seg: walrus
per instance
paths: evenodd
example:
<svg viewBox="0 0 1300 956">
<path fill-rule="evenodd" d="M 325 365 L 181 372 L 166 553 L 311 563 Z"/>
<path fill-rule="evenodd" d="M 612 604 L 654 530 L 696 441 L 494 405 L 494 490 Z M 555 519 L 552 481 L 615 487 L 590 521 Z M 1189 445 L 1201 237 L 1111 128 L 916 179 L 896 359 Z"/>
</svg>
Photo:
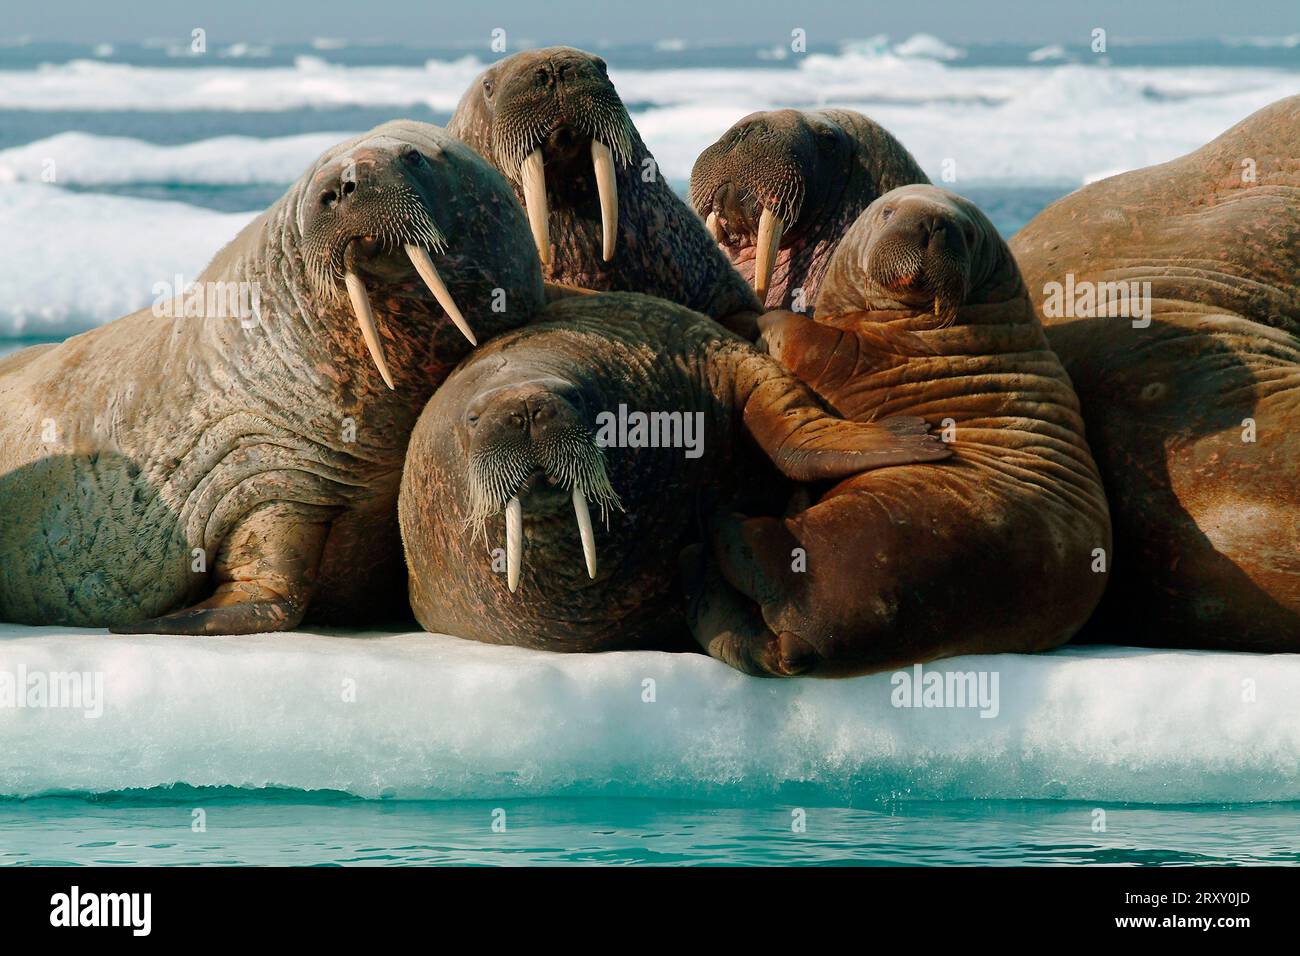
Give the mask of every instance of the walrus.
<svg viewBox="0 0 1300 956">
<path fill-rule="evenodd" d="M 1112 509 L 1116 537 L 1109 587 L 1087 636 L 1110 643 L 1273 651 L 1300 651 L 1300 164 L 1300 96 L 1267 106 L 1186 157 L 1092 183 L 1048 207 L 1021 230 L 1011 244 L 1054 347 L 1074 383 Z"/>
<path fill-rule="evenodd" d="M 28 624 L 108 627 L 120 632 L 243 633 L 292 628 L 306 618 L 334 624 L 376 619 L 389 601 L 404 603 L 396 502 L 408 434 L 437 384 L 473 346 L 474 336 L 485 338 L 524 322 L 543 302 L 542 282 L 526 223 L 505 180 L 461 141 L 426 123 L 388 123 L 330 149 L 274 204 L 220 251 L 198 279 L 197 289 L 251 288 L 252 313 L 182 300 L 143 310 L 58 344 L 32 347 L 0 362 L 0 619 Z"/>
<path fill-rule="evenodd" d="M 806 111 L 786 109 L 753 113 L 741 119 L 699 155 L 693 167 L 690 184 L 690 203 L 742 275 L 751 282 L 767 308 L 812 313 L 830 260 L 843 236 L 873 200 L 898 186 L 930 182 L 908 150 L 884 128 L 857 112 L 841 109 Z"/>
<path fill-rule="evenodd" d="M 919 416 L 938 429 L 953 453 L 949 461 L 882 468 L 844 479 L 781 518 L 718 512 L 711 517 L 709 547 L 683 559 L 692 565 L 689 622 L 707 652 L 750 674 L 848 676 L 968 653 L 1033 652 L 1060 645 L 1081 627 L 1101 597 L 1107 574 L 1098 557 L 1111 547 L 1107 506 L 1070 381 L 1047 343 L 1010 250 L 974 204 L 931 185 L 911 185 L 892 190 L 872 203 L 845 235 L 829 265 L 814 317 L 771 312 L 762 333 L 770 353 L 847 419 L 867 422 L 894 415 Z"/>
<path fill-rule="evenodd" d="M 809 391 L 765 354 L 703 315 L 662 300 L 625 292 L 557 300 L 533 323 L 496 339 L 471 355 L 451 374 L 429 403 L 412 433 L 398 505 L 413 609 L 424 628 L 480 641 L 565 651 L 674 647 L 678 637 L 690 648 L 684 602 L 674 579 L 681 550 L 701 537 L 700 515 L 728 501 L 776 509 L 789 493 L 788 483 L 832 480 L 869 468 L 945 458 L 949 450 L 916 418 L 901 416 L 858 425 L 828 415 Z"/>
<path fill-rule="evenodd" d="M 480 153 L 510 180 L 520 203 L 525 207 L 548 284 L 600 291 L 630 291 L 656 296 L 705 314 L 752 339 L 760 302 L 710 238 L 701 221 L 665 182 L 607 74 L 606 62 L 596 55 L 566 46 L 515 53 L 488 68 L 466 91 L 446 128 Z"/>
</svg>

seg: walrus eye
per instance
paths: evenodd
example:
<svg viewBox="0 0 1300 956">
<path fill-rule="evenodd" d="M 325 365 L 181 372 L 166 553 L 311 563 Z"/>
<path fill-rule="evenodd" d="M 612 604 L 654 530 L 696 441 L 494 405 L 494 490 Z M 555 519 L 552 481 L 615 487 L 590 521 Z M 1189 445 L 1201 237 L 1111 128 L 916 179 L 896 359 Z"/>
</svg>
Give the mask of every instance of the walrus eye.
<svg viewBox="0 0 1300 956">
<path fill-rule="evenodd" d="M 483 83 L 483 87 L 486 97 L 492 97 L 494 90 L 494 83 L 489 79 L 484 77 Z"/>
<path fill-rule="evenodd" d="M 894 212 L 894 208 L 886 206 L 881 209 L 881 222 L 887 222 L 891 218 Z"/>
<path fill-rule="evenodd" d="M 470 411 L 466 416 L 466 422 L 471 428 L 476 426 L 480 419 L 479 413 Z"/>
</svg>

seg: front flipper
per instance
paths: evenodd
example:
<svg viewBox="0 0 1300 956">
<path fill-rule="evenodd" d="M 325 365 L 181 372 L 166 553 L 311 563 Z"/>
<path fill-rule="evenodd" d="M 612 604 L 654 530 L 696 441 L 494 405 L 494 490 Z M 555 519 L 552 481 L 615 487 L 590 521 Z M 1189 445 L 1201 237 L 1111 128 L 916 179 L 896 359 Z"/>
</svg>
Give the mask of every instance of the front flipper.
<svg viewBox="0 0 1300 956">
<path fill-rule="evenodd" d="M 303 507 L 278 503 L 264 506 L 242 519 L 225 542 L 214 570 L 217 585 L 212 596 L 190 607 L 155 618 L 110 628 L 111 633 L 187 635 L 248 634 L 292 629 L 302 621 L 310 601 L 330 525 L 327 519 L 305 516 Z"/>
<path fill-rule="evenodd" d="M 759 338 L 757 344 L 789 371 L 832 404 L 836 404 L 836 394 L 863 374 L 904 363 L 910 357 L 934 355 L 934 350 L 920 336 L 887 323 L 864 321 L 855 323 L 852 315 L 836 320 L 839 324 L 810 319 L 805 315 L 783 310 L 775 310 L 764 315 L 758 320 Z"/>
<path fill-rule="evenodd" d="M 945 443 L 928 433 L 928 424 L 919 417 L 895 416 L 876 421 L 850 421 L 828 412 L 805 379 L 816 387 L 819 383 L 853 373 L 857 353 L 850 355 L 835 343 L 857 343 L 856 336 L 806 320 L 792 313 L 779 313 L 763 332 L 782 359 L 801 356 L 793 374 L 772 358 L 754 352 L 741 358 L 737 383 L 742 392 L 744 424 L 761 449 L 787 478 L 802 482 L 836 480 L 879 467 L 941 460 L 952 453 Z M 792 348 L 791 338 L 777 332 L 781 328 L 800 340 L 804 348 Z"/>
<path fill-rule="evenodd" d="M 895 416 L 876 422 L 854 422 L 836 418 L 819 407 L 803 385 L 790 377 L 782 381 L 768 382 L 756 389 L 744 410 L 744 422 L 755 441 L 781 472 L 792 480 L 803 482 L 837 480 L 874 468 L 941 460 L 952 454 L 945 443 L 928 432 L 928 423 L 919 417 Z"/>
<path fill-rule="evenodd" d="M 135 623 L 110 627 L 110 633 L 129 634 L 201 635 L 258 633 L 291 629 L 301 622 L 307 606 L 297 604 L 253 582 L 229 582 L 219 586 L 211 598 L 183 610 Z"/>
<path fill-rule="evenodd" d="M 697 642 L 711 656 L 746 674 L 767 677 L 786 677 L 806 673 L 815 666 L 816 656 L 808 645 L 792 633 L 775 634 L 766 625 L 758 606 L 730 585 L 723 577 L 705 549 L 697 544 L 684 549 L 679 560 L 680 576 L 685 583 L 688 625 Z"/>
</svg>

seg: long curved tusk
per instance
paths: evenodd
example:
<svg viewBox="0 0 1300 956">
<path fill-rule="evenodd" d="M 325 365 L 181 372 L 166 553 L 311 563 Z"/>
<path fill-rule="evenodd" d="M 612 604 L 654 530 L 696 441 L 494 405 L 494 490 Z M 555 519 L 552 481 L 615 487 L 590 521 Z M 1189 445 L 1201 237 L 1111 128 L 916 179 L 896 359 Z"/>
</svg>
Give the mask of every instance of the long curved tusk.
<svg viewBox="0 0 1300 956">
<path fill-rule="evenodd" d="M 512 593 L 516 591 L 520 577 L 522 553 L 522 512 L 521 503 L 518 497 L 512 497 L 507 504 L 505 515 L 506 525 L 507 581 L 509 589 Z"/>
<path fill-rule="evenodd" d="M 755 290 L 760 302 L 764 302 L 768 291 L 784 226 L 783 220 L 765 206 L 761 213 L 758 231 L 754 283 Z"/>
<path fill-rule="evenodd" d="M 596 553 L 593 528 L 588 506 L 583 492 L 575 485 L 572 495 L 575 514 L 579 528 L 585 562 L 589 578 L 595 579 L 597 570 Z"/>
<path fill-rule="evenodd" d="M 526 211 L 540 259 L 544 266 L 550 265 L 551 259 L 549 239 L 549 208 L 547 198 L 543 156 L 540 149 L 536 149 L 523 160 L 520 169 L 520 176 L 524 191 Z"/>
<path fill-rule="evenodd" d="M 372 359 L 385 383 L 391 389 L 395 388 L 378 333 L 365 284 L 355 272 L 349 270 L 345 272 L 345 282 L 354 312 Z"/>
<path fill-rule="evenodd" d="M 715 242 L 721 242 L 723 237 L 723 232 L 718 222 L 718 217 L 716 212 L 710 212 L 706 220 L 706 226 L 710 234 L 713 238 Z"/>
<path fill-rule="evenodd" d="M 607 262 L 613 258 L 618 230 L 618 192 L 612 153 L 608 146 L 593 137 L 591 148 L 602 218 L 603 246 L 603 259 Z"/>
<path fill-rule="evenodd" d="M 405 249 L 412 263 L 438 303 L 456 326 L 472 345 L 477 346 L 477 339 L 439 275 L 427 251 L 422 247 L 412 244 L 406 244 Z"/>
</svg>

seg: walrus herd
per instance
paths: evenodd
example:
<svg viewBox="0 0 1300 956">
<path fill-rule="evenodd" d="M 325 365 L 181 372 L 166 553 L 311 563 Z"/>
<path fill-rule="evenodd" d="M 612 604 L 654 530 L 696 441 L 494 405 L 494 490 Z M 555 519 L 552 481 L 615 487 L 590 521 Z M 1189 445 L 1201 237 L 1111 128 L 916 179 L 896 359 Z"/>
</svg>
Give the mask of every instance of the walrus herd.
<svg viewBox="0 0 1300 956">
<path fill-rule="evenodd" d="M 303 623 L 382 625 L 414 615 L 425 628 L 476 640 L 565 651 L 697 647 L 740 670 L 761 676 L 850 676 L 958 654 L 1041 651 L 1072 640 L 1289 652 L 1300 644 L 1300 96 L 1271 105 L 1186 157 L 1091 184 L 1046 208 L 1008 244 L 970 201 L 931 185 L 903 144 L 874 122 L 849 110 L 779 111 L 744 117 L 696 160 L 686 203 L 664 181 L 598 57 L 568 47 L 507 56 L 470 85 L 447 128 L 398 120 L 334 147 L 212 260 L 198 286 L 253 288 L 252 308 L 233 315 L 160 304 L 55 345 L 35 346 L 0 360 L 0 619 L 137 633 L 230 634 L 289 630 Z"/>
</svg>

